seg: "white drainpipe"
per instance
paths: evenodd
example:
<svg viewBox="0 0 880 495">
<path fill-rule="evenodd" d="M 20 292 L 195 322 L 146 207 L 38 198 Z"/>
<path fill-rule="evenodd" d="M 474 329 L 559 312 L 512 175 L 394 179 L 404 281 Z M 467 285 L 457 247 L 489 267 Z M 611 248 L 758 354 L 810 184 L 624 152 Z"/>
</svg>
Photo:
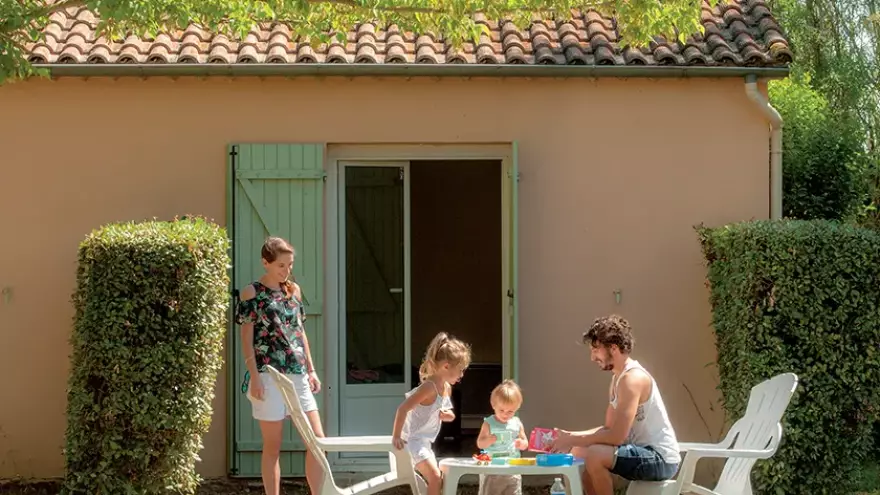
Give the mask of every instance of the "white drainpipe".
<svg viewBox="0 0 880 495">
<path fill-rule="evenodd" d="M 782 145 L 783 119 L 779 113 L 769 102 L 759 90 L 757 86 L 757 75 L 747 75 L 745 87 L 747 96 L 753 101 L 767 118 L 769 122 L 771 131 L 770 138 L 770 218 L 774 220 L 782 218 L 783 182 L 782 157 L 783 153 Z"/>
</svg>

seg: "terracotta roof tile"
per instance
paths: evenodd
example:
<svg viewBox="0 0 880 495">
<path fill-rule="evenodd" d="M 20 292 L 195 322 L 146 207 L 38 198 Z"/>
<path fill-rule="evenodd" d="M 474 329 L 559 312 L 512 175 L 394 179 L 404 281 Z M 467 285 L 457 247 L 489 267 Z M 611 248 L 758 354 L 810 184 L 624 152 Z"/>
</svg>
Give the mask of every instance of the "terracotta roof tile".
<svg viewBox="0 0 880 495">
<path fill-rule="evenodd" d="M 292 36 L 288 26 L 275 23 L 251 32 L 242 40 L 232 40 L 223 35 L 208 33 L 195 26 L 173 33 L 163 33 L 152 39 L 130 37 L 122 41 L 109 41 L 95 36 L 96 17 L 82 6 L 54 13 L 44 31 L 46 40 L 27 45 L 30 62 L 38 64 L 344 64 L 493 64 L 727 66 L 785 66 L 791 61 L 792 53 L 783 32 L 763 0 L 721 0 L 714 8 L 704 3 L 700 17 L 706 33 L 689 38 L 685 43 L 658 38 L 648 46 L 640 49 L 620 45 L 615 20 L 591 11 L 560 21 L 536 19 L 526 31 L 518 30 L 512 22 L 487 20 L 481 16 L 475 19 L 489 27 L 489 35 L 482 35 L 478 43 L 466 43 L 458 50 L 430 34 L 401 33 L 394 25 L 384 30 L 370 23 L 357 25 L 342 42 L 334 40 L 315 49 Z"/>
</svg>

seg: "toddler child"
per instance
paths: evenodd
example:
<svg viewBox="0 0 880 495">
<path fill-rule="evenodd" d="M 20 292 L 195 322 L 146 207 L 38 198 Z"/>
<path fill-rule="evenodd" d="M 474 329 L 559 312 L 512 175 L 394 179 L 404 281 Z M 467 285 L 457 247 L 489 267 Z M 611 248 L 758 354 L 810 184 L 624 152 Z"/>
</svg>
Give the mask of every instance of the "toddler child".
<svg viewBox="0 0 880 495">
<path fill-rule="evenodd" d="M 407 450 L 412 456 L 414 467 L 427 481 L 428 495 L 439 495 L 441 491 L 441 473 L 432 446 L 439 432 L 442 422 L 449 422 L 455 420 L 451 400 L 451 387 L 460 380 L 471 361 L 470 346 L 442 332 L 434 337 L 427 350 L 419 371 L 421 384 L 406 394 L 406 398 L 398 408 L 395 416 L 392 436 L 395 448 Z"/>
<path fill-rule="evenodd" d="M 512 380 L 505 380 L 492 391 L 490 399 L 494 414 L 484 419 L 477 441 L 478 448 L 487 452 L 494 458 L 499 457 L 520 458 L 520 451 L 528 449 L 528 440 L 522 423 L 516 415 L 522 404 L 523 399 L 520 387 Z M 480 475 L 479 495 L 522 495 L 521 475 Z"/>
</svg>

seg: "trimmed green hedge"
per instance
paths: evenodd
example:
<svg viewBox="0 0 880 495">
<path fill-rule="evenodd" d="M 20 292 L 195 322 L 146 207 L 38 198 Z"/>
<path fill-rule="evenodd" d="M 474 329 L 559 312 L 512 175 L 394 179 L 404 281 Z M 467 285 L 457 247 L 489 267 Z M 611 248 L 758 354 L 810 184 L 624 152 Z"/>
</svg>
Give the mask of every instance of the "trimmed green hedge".
<svg viewBox="0 0 880 495">
<path fill-rule="evenodd" d="M 80 245 L 76 290 L 73 296 L 75 312 L 72 346 L 73 350 L 68 392 L 66 447 L 66 472 L 64 493 L 98 495 L 194 493 L 200 480 L 195 471 L 202 436 L 210 426 L 215 383 L 224 358 L 222 354 L 229 300 L 227 268 L 230 262 L 225 230 L 201 218 L 107 225 L 91 233 Z"/>
<path fill-rule="evenodd" d="M 880 257 L 880 233 L 827 221 L 750 221 L 719 228 L 697 228 L 707 262 L 720 377 L 725 410 L 730 420 L 743 416 L 751 386 L 777 374 L 792 371 L 800 377 L 800 385 L 783 420 L 784 432 L 781 448 L 771 460 L 757 462 L 753 483 L 757 494 L 842 494 L 853 480 L 853 474 L 873 448 L 872 430 L 880 412 Z"/>
</svg>

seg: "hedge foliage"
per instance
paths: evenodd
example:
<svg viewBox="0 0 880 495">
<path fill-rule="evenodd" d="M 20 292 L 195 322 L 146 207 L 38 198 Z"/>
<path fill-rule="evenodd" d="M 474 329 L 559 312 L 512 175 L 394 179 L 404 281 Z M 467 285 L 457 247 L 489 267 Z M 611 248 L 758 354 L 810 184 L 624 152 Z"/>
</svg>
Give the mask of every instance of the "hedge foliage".
<svg viewBox="0 0 880 495">
<path fill-rule="evenodd" d="M 873 445 L 872 431 L 880 409 L 880 234 L 869 230 L 827 221 L 784 220 L 747 222 L 718 228 L 697 228 L 707 262 L 722 396 L 729 420 L 743 416 L 751 386 L 782 372 L 795 372 L 801 382 L 783 420 L 784 433 L 781 448 L 771 460 L 757 462 L 753 486 L 759 494 L 847 494 L 846 488 Z"/>
<path fill-rule="evenodd" d="M 73 299 L 75 311 L 67 410 L 65 494 L 113 495 L 170 493 L 193 494 L 200 480 L 195 471 L 202 436 L 210 426 L 215 383 L 221 366 L 228 307 L 228 243 L 225 230 L 201 218 L 107 225 L 91 233 L 79 246 L 77 284 Z"/>
</svg>

